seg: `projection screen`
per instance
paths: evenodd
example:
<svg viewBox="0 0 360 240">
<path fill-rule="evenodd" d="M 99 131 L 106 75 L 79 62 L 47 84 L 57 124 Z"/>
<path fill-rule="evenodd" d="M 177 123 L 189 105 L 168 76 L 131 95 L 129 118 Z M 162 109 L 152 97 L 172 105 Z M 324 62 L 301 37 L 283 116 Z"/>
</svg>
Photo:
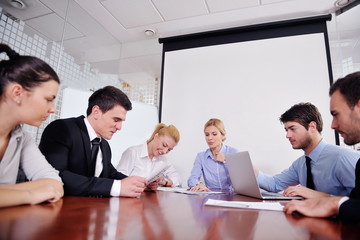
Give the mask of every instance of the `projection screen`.
<svg viewBox="0 0 360 240">
<path fill-rule="evenodd" d="M 317 106 L 321 113 L 324 121 L 323 137 L 329 143 L 337 142 L 335 133 L 330 127 L 331 123 L 328 90 L 332 81 L 332 75 L 326 23 L 332 17 L 330 15 L 278 22 L 224 30 L 159 39 L 163 46 L 163 60 L 160 109 L 159 116 L 161 122 L 174 125 L 179 129 L 181 136 L 178 146 L 170 153 L 168 157 L 182 177 L 183 186 L 187 186 L 187 182 L 197 153 L 208 148 L 204 137 L 203 128 L 206 121 L 211 118 L 219 118 L 224 122 L 227 133 L 227 139 L 224 143 L 237 149 L 249 151 L 254 165 L 266 173 L 275 174 L 289 167 L 294 160 L 303 154 L 303 150 L 293 150 L 285 135 L 284 127 L 279 120 L 280 115 L 293 105 L 302 102 L 310 102 Z"/>
</svg>

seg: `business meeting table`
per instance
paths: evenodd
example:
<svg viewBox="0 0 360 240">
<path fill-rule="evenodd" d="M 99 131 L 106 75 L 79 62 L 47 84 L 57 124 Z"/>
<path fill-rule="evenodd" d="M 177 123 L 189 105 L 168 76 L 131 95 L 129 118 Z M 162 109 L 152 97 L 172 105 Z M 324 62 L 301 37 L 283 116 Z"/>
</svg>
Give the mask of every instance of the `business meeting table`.
<svg viewBox="0 0 360 240">
<path fill-rule="evenodd" d="M 289 215 L 280 211 L 258 210 L 212 206 L 208 206 L 204 204 L 209 198 L 218 200 L 239 201 L 261 201 L 256 199 L 234 194 L 206 195 L 192 195 L 163 191 L 144 192 L 140 198 L 107 198 L 75 197 L 67 196 L 53 204 L 47 203 L 36 205 L 29 205 L 0 209 L 0 239 L 38 240 L 60 239 L 64 240 L 97 239 L 179 239 L 183 240 L 196 239 L 300 239 L 360 239 L 360 226 L 342 223 L 334 219 L 323 219 L 306 217 L 299 215 Z"/>
</svg>

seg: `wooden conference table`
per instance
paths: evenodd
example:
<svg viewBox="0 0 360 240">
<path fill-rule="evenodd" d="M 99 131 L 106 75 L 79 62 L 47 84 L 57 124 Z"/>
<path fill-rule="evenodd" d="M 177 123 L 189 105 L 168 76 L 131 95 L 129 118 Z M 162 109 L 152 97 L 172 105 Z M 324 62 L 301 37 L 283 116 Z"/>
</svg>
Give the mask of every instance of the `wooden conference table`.
<svg viewBox="0 0 360 240">
<path fill-rule="evenodd" d="M 65 197 L 57 203 L 15 207 L 0 209 L 0 239 L 10 240 L 15 239 L 23 240 L 62 239 L 68 240 L 87 239 L 179 239 L 183 240 L 194 239 L 311 239 L 360 239 L 360 226 L 344 224 L 335 220 L 311 218 L 298 215 L 288 215 L 278 211 L 273 211 L 227 208 L 223 207 L 204 206 L 204 203 L 208 198 L 239 201 L 260 201 L 255 199 L 243 196 L 230 194 L 201 196 L 189 195 L 178 193 L 157 191 L 144 193 L 140 198 L 101 198 L 79 197 Z"/>
</svg>

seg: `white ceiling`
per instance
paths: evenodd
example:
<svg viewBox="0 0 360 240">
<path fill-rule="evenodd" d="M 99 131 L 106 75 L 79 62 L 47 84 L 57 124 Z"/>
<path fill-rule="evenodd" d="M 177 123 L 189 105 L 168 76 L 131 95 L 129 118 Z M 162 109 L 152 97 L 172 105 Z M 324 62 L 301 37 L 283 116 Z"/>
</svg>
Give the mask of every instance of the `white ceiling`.
<svg viewBox="0 0 360 240">
<path fill-rule="evenodd" d="M 32 31 L 50 41 L 63 42 L 65 51 L 74 57 L 78 63 L 88 62 L 100 71 L 129 77 L 133 74 L 141 74 L 155 78 L 161 76 L 161 57 L 162 47 L 158 42 L 158 38 L 187 34 L 275 21 L 322 15 L 332 13 L 339 9 L 335 4 L 335 0 L 21 0 L 27 5 L 27 9 L 16 9 L 10 6 L 8 2 L 14 0 L 0 0 L 0 6 L 7 12 L 19 19 L 23 20 Z M 360 33 L 359 20 L 351 24 L 346 24 L 347 32 L 351 35 L 356 31 L 356 41 L 359 42 Z M 143 32 L 147 29 L 152 29 L 157 33 L 153 36 L 146 36 Z M 64 33 L 64 22 L 67 22 Z"/>
</svg>

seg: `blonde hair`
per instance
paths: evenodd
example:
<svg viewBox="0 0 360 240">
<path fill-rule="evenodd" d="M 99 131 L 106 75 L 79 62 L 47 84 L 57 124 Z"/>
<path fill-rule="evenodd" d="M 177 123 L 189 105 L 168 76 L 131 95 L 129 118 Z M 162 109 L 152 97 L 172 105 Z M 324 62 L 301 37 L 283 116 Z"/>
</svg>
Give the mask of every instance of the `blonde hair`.
<svg viewBox="0 0 360 240">
<path fill-rule="evenodd" d="M 226 133 L 225 128 L 223 123 L 220 119 L 212 118 L 213 119 L 209 119 L 204 126 L 204 132 L 206 128 L 210 126 L 213 126 L 217 128 L 223 137 L 222 141 L 225 141 L 226 139 Z"/>
<path fill-rule="evenodd" d="M 151 142 L 154 138 L 154 137 L 157 133 L 160 135 L 166 135 L 170 137 L 174 140 L 176 144 L 178 143 L 180 139 L 180 135 L 178 129 L 173 125 L 168 125 L 168 126 L 163 123 L 158 123 L 160 124 L 157 124 L 154 131 L 151 136 L 147 141 L 147 143 Z"/>
</svg>

